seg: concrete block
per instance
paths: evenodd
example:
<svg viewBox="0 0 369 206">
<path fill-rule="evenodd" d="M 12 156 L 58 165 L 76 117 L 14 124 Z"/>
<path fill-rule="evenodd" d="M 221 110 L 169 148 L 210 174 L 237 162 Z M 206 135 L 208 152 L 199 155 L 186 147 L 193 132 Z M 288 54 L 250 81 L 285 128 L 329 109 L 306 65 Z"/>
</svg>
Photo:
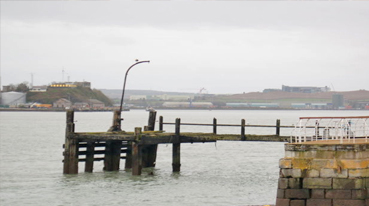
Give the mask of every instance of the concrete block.
<svg viewBox="0 0 369 206">
<path fill-rule="evenodd" d="M 303 173 L 301 169 L 280 169 L 281 174 L 280 175 L 281 177 L 288 178 L 299 178 L 303 177 Z"/>
<path fill-rule="evenodd" d="M 305 201 L 306 200 L 291 200 L 290 202 L 290 206 L 306 206 Z"/>
<path fill-rule="evenodd" d="M 289 199 L 306 199 L 310 198 L 310 193 L 308 189 L 286 189 L 285 193 L 285 197 Z"/>
<path fill-rule="evenodd" d="M 366 189 L 362 189 L 360 190 L 352 190 L 352 199 L 366 199 L 367 197 L 367 191 Z"/>
<path fill-rule="evenodd" d="M 308 199 L 306 202 L 306 206 L 332 206 L 332 200 L 330 199 Z"/>
<path fill-rule="evenodd" d="M 348 170 L 346 169 L 341 170 L 335 169 L 321 169 L 320 172 L 320 177 L 326 177 L 343 178 L 347 178 L 348 176 Z"/>
<path fill-rule="evenodd" d="M 365 200 L 348 200 L 334 199 L 333 202 L 333 206 L 366 206 L 365 204 Z"/>
<path fill-rule="evenodd" d="M 304 178 L 303 181 L 303 188 L 314 189 L 332 189 L 332 178 Z"/>
<path fill-rule="evenodd" d="M 302 178 L 289 178 L 288 181 L 288 188 L 293 189 L 301 189 L 302 187 Z"/>
<path fill-rule="evenodd" d="M 281 199 L 285 198 L 285 189 L 277 189 L 277 198 L 281 198 Z"/>
<path fill-rule="evenodd" d="M 287 189 L 288 187 L 288 179 L 290 178 L 279 178 L 278 183 L 278 189 Z"/>
<path fill-rule="evenodd" d="M 309 168 L 318 170 L 327 168 L 328 169 L 336 169 L 338 168 L 337 161 L 333 159 L 313 159 L 311 162 L 311 167 Z"/>
<path fill-rule="evenodd" d="M 369 159 L 367 158 L 363 159 L 344 159 L 338 160 L 338 164 L 344 169 L 362 169 L 369 168 Z"/>
<path fill-rule="evenodd" d="M 343 189 L 347 190 L 352 189 L 363 189 L 365 187 L 363 179 L 355 178 L 357 179 L 347 179 L 333 178 L 333 189 Z"/>
<path fill-rule="evenodd" d="M 311 192 L 311 198 L 314 199 L 324 199 L 325 197 L 325 190 L 323 189 L 312 189 Z"/>
<path fill-rule="evenodd" d="M 325 193 L 325 198 L 328 199 L 351 199 L 351 190 L 326 190 Z"/>
<path fill-rule="evenodd" d="M 295 158 L 293 159 L 292 160 L 292 168 L 297 169 L 306 169 L 310 168 L 311 160 L 312 159 L 302 158 Z"/>
<path fill-rule="evenodd" d="M 276 206 L 290 206 L 290 199 L 285 199 L 277 198 L 276 201 Z"/>
<path fill-rule="evenodd" d="M 309 169 L 307 170 L 306 171 L 306 177 L 312 178 L 316 177 L 320 177 L 320 174 L 319 170 L 313 169 Z"/>
<path fill-rule="evenodd" d="M 336 155 L 336 151 L 316 151 L 315 157 L 313 158 L 322 159 L 334 159 L 335 155 Z"/>
<path fill-rule="evenodd" d="M 369 177 L 369 169 L 349 169 L 349 177 L 354 178 L 358 177 L 359 178 Z"/>
<path fill-rule="evenodd" d="M 295 157 L 295 153 L 292 151 L 285 151 L 285 158 L 294 158 Z"/>
<path fill-rule="evenodd" d="M 280 159 L 279 164 L 279 168 L 285 169 L 292 168 L 292 160 L 290 159 L 282 159 L 284 158 Z"/>
<path fill-rule="evenodd" d="M 369 151 L 336 151 L 336 153 L 335 157 L 338 159 L 362 159 L 369 158 Z"/>
</svg>

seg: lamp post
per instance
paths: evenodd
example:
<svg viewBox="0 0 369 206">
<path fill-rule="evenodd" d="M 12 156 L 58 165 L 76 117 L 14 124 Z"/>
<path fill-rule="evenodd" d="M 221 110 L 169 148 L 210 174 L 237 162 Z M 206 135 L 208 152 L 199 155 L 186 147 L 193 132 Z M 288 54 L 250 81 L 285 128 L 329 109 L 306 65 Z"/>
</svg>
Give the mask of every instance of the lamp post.
<svg viewBox="0 0 369 206">
<path fill-rule="evenodd" d="M 123 85 L 123 89 L 122 94 L 120 105 L 120 111 L 119 109 L 120 113 L 122 111 L 123 103 L 124 96 L 125 92 L 126 81 L 128 73 L 132 67 L 133 68 L 136 65 L 142 63 L 150 63 L 150 61 L 148 60 L 144 61 L 140 61 L 136 60 L 137 62 L 130 66 L 126 72 L 124 81 Z"/>
</svg>

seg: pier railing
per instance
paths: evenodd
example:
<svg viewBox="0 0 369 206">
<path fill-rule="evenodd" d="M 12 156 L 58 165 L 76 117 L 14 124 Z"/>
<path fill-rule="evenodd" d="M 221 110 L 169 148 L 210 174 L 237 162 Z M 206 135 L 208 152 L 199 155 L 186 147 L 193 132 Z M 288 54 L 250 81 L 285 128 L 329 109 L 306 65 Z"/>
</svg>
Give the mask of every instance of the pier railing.
<svg viewBox="0 0 369 206">
<path fill-rule="evenodd" d="M 240 129 L 241 140 L 246 140 L 245 128 L 247 127 L 262 128 L 275 128 L 275 134 L 270 134 L 279 137 L 281 133 L 281 128 L 289 128 L 293 129 L 296 127 L 292 125 L 290 126 L 285 126 L 281 125 L 281 123 L 280 119 L 277 119 L 275 125 L 256 125 L 246 124 L 246 120 L 242 118 L 240 124 L 218 124 L 216 118 L 213 118 L 213 123 L 209 124 L 203 123 L 182 123 L 180 118 L 177 118 L 175 122 L 164 122 L 163 116 L 159 116 L 159 131 L 164 131 L 164 125 L 175 125 L 176 128 L 182 126 L 180 125 L 187 126 L 205 126 L 212 127 L 213 129 L 213 134 L 217 134 L 217 128 L 220 127 L 239 127 Z"/>
<path fill-rule="evenodd" d="M 351 141 L 355 143 L 355 140 L 359 138 L 363 139 L 367 142 L 369 134 L 369 126 L 368 122 L 369 116 L 348 116 L 346 117 L 300 117 L 294 129 L 290 138 L 290 142 L 297 142 L 299 143 L 311 141 L 328 140 L 339 140 L 341 144 L 345 141 L 349 142 Z"/>
</svg>

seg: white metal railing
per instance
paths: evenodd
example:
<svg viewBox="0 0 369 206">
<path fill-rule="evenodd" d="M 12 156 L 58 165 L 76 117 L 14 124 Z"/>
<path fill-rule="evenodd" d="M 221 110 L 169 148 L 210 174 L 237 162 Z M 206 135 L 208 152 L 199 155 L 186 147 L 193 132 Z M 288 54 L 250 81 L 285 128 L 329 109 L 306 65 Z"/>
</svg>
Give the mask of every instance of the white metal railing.
<svg viewBox="0 0 369 206">
<path fill-rule="evenodd" d="M 309 141 L 332 140 L 340 140 L 341 145 L 345 141 L 356 143 L 355 140 L 359 138 L 364 139 L 367 143 L 369 132 L 369 116 L 349 116 L 345 117 L 300 117 L 298 122 L 296 123 L 295 127 L 291 133 L 290 142 L 295 142 L 300 143 Z"/>
</svg>

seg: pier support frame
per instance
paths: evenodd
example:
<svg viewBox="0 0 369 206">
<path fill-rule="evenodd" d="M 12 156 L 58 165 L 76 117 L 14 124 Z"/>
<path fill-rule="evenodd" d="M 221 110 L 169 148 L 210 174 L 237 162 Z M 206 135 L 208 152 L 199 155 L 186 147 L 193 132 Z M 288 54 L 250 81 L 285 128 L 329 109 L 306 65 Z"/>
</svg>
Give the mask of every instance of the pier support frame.
<svg viewBox="0 0 369 206">
<path fill-rule="evenodd" d="M 104 170 L 107 171 L 119 171 L 120 163 L 120 158 L 122 143 L 122 141 L 106 141 L 105 153 L 104 166 Z"/>
</svg>

